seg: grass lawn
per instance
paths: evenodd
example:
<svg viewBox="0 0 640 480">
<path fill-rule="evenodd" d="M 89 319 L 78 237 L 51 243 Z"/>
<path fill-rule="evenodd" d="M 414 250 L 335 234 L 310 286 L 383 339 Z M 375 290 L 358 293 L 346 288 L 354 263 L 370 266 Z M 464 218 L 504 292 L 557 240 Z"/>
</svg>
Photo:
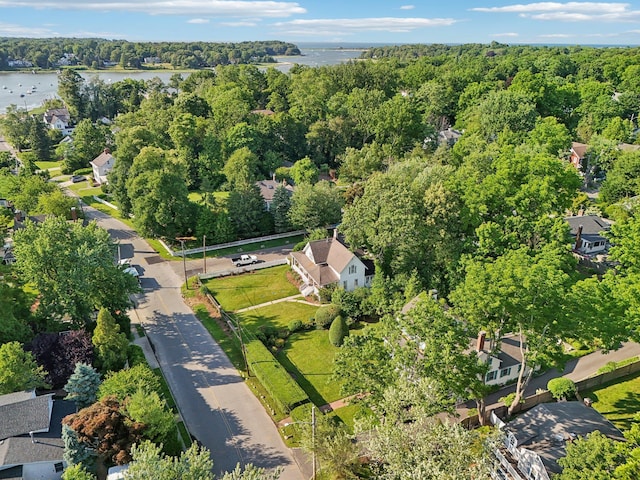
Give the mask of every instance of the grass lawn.
<svg viewBox="0 0 640 480">
<path fill-rule="evenodd" d="M 289 323 L 294 320 L 300 320 L 304 322 L 314 315 L 318 307 L 297 302 L 290 301 L 278 303 L 235 315 L 239 317 L 241 325 L 253 332 L 262 325 L 271 325 L 280 328 L 284 328 L 288 327 Z"/>
<path fill-rule="evenodd" d="M 47 170 L 51 168 L 59 168 L 61 164 L 61 162 L 55 161 L 39 161 L 35 163 L 37 167 L 42 170 Z"/>
<path fill-rule="evenodd" d="M 581 396 L 590 398 L 594 401 L 593 407 L 620 429 L 624 431 L 630 428 L 633 418 L 640 410 L 640 372 L 632 375 L 615 380 L 614 383 L 606 384 L 596 389 L 589 391 L 581 392 Z"/>
<path fill-rule="evenodd" d="M 341 398 L 341 382 L 331 380 L 333 369 L 333 360 L 339 349 L 330 344 L 328 330 L 310 330 L 293 334 L 288 338 L 285 347 L 276 355 L 279 361 L 294 377 L 298 383 L 309 396 L 313 403 L 319 406 L 326 404 Z"/>
<path fill-rule="evenodd" d="M 260 304 L 299 293 L 298 289 L 287 280 L 286 273 L 290 270 L 287 265 L 258 270 L 250 273 L 207 280 L 205 284 L 226 311 L 235 311 L 247 307 Z"/>
<path fill-rule="evenodd" d="M 246 244 L 239 246 L 223 248 L 207 252 L 207 257 L 218 257 L 226 255 L 230 255 L 256 251 L 276 247 L 287 245 L 293 245 L 301 241 L 304 237 L 302 234 L 289 237 L 265 241 L 261 241 Z M 201 258 L 203 254 L 195 254 L 193 255 L 188 255 L 187 258 Z M 192 249 L 202 245 L 193 244 Z"/>
</svg>

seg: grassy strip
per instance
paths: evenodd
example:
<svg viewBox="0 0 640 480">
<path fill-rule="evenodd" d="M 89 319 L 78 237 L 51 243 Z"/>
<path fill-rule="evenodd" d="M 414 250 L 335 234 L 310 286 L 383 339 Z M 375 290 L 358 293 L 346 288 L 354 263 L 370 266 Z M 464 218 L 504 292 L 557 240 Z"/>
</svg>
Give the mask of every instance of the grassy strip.
<svg viewBox="0 0 640 480">
<path fill-rule="evenodd" d="M 280 239 L 253 242 L 239 246 L 231 247 L 210 251 L 207 252 L 206 257 L 217 257 L 244 253 L 249 252 L 253 252 L 261 250 L 295 244 L 301 241 L 305 237 L 302 235 L 294 235 L 296 236 L 287 237 Z M 187 255 L 187 258 L 202 258 L 202 253 L 199 254 Z M 196 248 L 200 246 L 195 244 L 190 248 Z"/>
<path fill-rule="evenodd" d="M 640 357 L 634 356 L 635 357 L 628 358 L 624 360 L 616 362 L 612 361 L 606 364 L 597 371 L 597 374 L 600 374 L 610 372 L 627 365 L 639 361 Z"/>
<path fill-rule="evenodd" d="M 619 429 L 624 430 L 629 429 L 634 422 L 634 419 L 640 409 L 640 373 L 634 373 L 634 374 L 614 380 L 611 382 L 589 391 L 580 392 L 583 398 L 590 397 L 593 401 L 593 407 L 615 425 Z"/>
<path fill-rule="evenodd" d="M 234 311 L 251 306 L 298 294 L 298 289 L 287 280 L 288 265 L 283 265 L 260 270 L 245 274 L 211 279 L 204 281 L 205 285 L 226 311 Z"/>
<path fill-rule="evenodd" d="M 163 374 L 160 368 L 152 369 L 157 376 L 158 376 L 163 397 L 166 401 L 168 407 L 174 412 L 179 413 L 174 398 Z M 191 437 L 183 421 L 177 421 L 176 424 L 177 430 L 184 446 L 188 448 L 192 443 Z"/>
</svg>

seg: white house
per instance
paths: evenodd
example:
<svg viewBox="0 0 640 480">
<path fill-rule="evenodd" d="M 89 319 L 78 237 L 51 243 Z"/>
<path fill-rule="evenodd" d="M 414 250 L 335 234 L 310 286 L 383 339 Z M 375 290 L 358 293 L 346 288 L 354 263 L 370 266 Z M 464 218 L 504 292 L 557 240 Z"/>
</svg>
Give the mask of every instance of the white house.
<svg viewBox="0 0 640 480">
<path fill-rule="evenodd" d="M 68 135 L 72 133 L 74 129 L 70 125 L 71 118 L 68 109 L 64 108 L 57 108 L 55 109 L 50 109 L 45 112 L 43 118 L 44 123 L 51 129 L 59 130 L 64 135 Z"/>
<path fill-rule="evenodd" d="M 611 223 L 604 219 L 595 215 L 588 215 L 584 216 L 577 216 L 564 218 L 571 228 L 571 235 L 575 238 L 574 250 L 579 253 L 586 255 L 601 253 L 605 252 L 609 245 L 607 240 L 602 234 L 610 229 Z"/>
<path fill-rule="evenodd" d="M 556 461 L 566 456 L 566 444 L 597 430 L 613 440 L 624 441 L 624 437 L 618 429 L 593 408 L 588 407 L 581 402 L 558 402 L 542 404 L 535 407 L 503 426 L 506 434 L 504 446 L 494 452 L 499 461 L 494 478 L 537 480 L 548 480 L 563 470 Z"/>
<path fill-rule="evenodd" d="M 103 152 L 90 163 L 93 169 L 93 173 L 94 181 L 99 184 L 108 184 L 107 174 L 112 170 L 115 164 L 115 159 L 108 148 L 105 148 Z"/>
<path fill-rule="evenodd" d="M 486 338 L 486 332 L 480 332 L 477 339 L 473 339 L 479 359 L 489 365 L 484 381 L 488 385 L 502 385 L 517 380 L 521 368 L 522 356 L 520 349 L 520 340 L 518 335 L 514 334 L 509 334 L 502 337 L 498 346 L 494 340 Z"/>
<path fill-rule="evenodd" d="M 288 258 L 288 262 L 293 270 L 300 275 L 304 283 L 301 288 L 301 292 L 306 296 L 313 294 L 318 295 L 319 289 L 335 283 L 347 291 L 351 291 L 359 287 L 369 286 L 374 274 L 373 262 L 363 260 L 341 243 L 334 233 L 334 237 L 310 242 L 299 252 L 292 252 Z"/>
</svg>

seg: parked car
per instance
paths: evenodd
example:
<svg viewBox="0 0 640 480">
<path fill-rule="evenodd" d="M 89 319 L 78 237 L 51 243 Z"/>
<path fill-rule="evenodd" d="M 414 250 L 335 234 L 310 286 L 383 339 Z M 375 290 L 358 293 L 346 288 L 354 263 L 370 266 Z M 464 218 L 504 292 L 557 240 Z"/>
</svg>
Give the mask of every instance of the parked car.
<svg viewBox="0 0 640 480">
<path fill-rule="evenodd" d="M 232 263 L 237 267 L 258 263 L 258 259 L 256 255 L 252 255 L 244 254 L 242 255 L 231 259 Z"/>
<path fill-rule="evenodd" d="M 74 183 L 78 183 L 83 181 L 86 180 L 86 177 L 82 175 L 73 175 L 71 178 L 71 182 Z"/>
</svg>

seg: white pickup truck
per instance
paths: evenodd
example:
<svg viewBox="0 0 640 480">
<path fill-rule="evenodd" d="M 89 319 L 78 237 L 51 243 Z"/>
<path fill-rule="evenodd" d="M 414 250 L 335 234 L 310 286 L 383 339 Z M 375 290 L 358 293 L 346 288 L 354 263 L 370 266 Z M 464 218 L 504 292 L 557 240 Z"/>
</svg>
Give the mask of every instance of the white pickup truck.
<svg viewBox="0 0 640 480">
<path fill-rule="evenodd" d="M 252 255 L 244 254 L 240 256 L 232 258 L 231 260 L 233 264 L 237 267 L 258 263 L 258 259 L 256 255 Z"/>
</svg>

